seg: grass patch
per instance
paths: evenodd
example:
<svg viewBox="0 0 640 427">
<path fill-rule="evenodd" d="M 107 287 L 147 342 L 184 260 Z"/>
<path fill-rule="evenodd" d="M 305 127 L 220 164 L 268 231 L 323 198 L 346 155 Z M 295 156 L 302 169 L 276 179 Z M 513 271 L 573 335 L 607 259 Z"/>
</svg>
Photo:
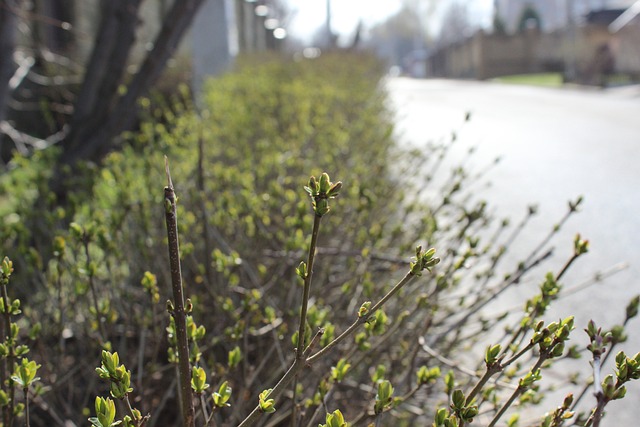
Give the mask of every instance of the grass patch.
<svg viewBox="0 0 640 427">
<path fill-rule="evenodd" d="M 502 83 L 546 87 L 561 87 L 563 83 L 562 73 L 538 73 L 536 74 L 527 74 L 507 76 L 497 78 L 493 80 Z"/>
</svg>

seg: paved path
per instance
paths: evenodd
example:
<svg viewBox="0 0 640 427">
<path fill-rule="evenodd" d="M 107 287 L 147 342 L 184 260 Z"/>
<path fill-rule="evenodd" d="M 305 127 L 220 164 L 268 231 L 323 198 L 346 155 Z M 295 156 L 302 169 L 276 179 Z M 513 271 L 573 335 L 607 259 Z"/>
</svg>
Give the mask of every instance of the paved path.
<svg viewBox="0 0 640 427">
<path fill-rule="evenodd" d="M 606 327 L 622 321 L 623 311 L 629 298 L 640 293 L 640 87 L 603 90 L 575 89 L 549 89 L 491 83 L 391 78 L 387 84 L 397 116 L 398 130 L 405 144 L 422 144 L 459 128 L 463 143 L 479 147 L 475 162 L 481 165 L 500 155 L 502 160 L 489 176 L 493 186 L 481 196 L 489 201 L 498 217 L 511 216 L 515 221 L 521 218 L 528 204 L 539 203 L 540 213 L 525 236 L 530 242 L 523 242 L 523 253 L 565 213 L 566 201 L 582 194 L 585 199 L 582 212 L 568 223 L 564 232 L 555 240 L 556 254 L 570 253 L 572 237 L 578 232 L 591 241 L 591 251 L 566 278 L 567 287 L 624 260 L 630 267 L 603 283 L 564 300 L 549 316 L 577 313 L 577 338 L 587 341 L 581 329 L 591 317 Z M 640 416 L 640 385 L 635 386 L 622 414 L 616 421 L 635 425 Z M 623 348 L 633 355 L 640 350 L 640 319 L 635 319 L 631 326 L 633 336 Z M 460 129 L 466 111 L 472 114 L 471 122 Z"/>
</svg>

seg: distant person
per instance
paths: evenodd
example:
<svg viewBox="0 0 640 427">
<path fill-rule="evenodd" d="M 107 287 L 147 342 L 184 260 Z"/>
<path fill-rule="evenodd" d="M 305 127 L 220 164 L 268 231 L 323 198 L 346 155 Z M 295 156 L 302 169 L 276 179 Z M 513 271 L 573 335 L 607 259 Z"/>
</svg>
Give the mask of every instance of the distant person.
<svg viewBox="0 0 640 427">
<path fill-rule="evenodd" d="M 615 72 L 615 58 L 611 49 L 606 43 L 599 46 L 594 57 L 594 79 L 600 87 L 606 87 L 609 77 Z"/>
</svg>

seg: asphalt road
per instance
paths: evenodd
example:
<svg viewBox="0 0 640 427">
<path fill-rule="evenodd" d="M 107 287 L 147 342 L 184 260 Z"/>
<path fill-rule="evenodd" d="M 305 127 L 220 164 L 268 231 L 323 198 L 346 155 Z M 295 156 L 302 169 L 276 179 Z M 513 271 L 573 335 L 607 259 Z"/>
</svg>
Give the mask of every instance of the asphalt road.
<svg viewBox="0 0 640 427">
<path fill-rule="evenodd" d="M 548 322 L 575 312 L 577 324 L 576 339 L 586 342 L 586 335 L 582 331 L 588 320 L 593 319 L 606 328 L 622 321 L 627 300 L 640 293 L 640 86 L 605 90 L 577 88 L 551 89 L 499 84 L 490 82 L 466 82 L 443 80 L 417 80 L 405 78 L 390 78 L 387 83 L 392 105 L 397 114 L 397 131 L 403 144 L 419 146 L 430 140 L 436 140 L 457 130 L 463 145 L 478 147 L 472 161 L 480 168 L 498 156 L 503 160 L 487 175 L 492 185 L 480 195 L 488 201 L 495 216 L 520 220 L 529 204 L 536 203 L 540 212 L 516 249 L 524 255 L 560 218 L 566 210 L 567 201 L 581 195 L 585 200 L 581 213 L 570 220 L 554 241 L 555 254 L 570 254 L 573 236 L 578 232 L 590 241 L 590 252 L 565 278 L 565 286 L 570 287 L 624 261 L 629 267 L 601 283 L 560 301 L 549 314 Z M 616 422 L 634 426 L 640 418 L 640 385 L 636 384 L 624 401 L 612 403 Z M 640 350 L 640 318 L 630 324 L 630 341 L 619 348 L 633 355 Z M 462 125 L 465 112 L 471 112 L 471 122 Z M 612 415 L 603 425 L 615 425 Z"/>
</svg>

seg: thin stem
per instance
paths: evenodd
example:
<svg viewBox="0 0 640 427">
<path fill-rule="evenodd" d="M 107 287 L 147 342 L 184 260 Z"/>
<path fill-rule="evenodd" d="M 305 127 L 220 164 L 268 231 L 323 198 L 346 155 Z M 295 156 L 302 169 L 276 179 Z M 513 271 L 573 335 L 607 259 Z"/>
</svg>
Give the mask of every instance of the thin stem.
<svg viewBox="0 0 640 427">
<path fill-rule="evenodd" d="M 291 424 L 290 422 L 291 427 L 295 427 L 296 425 L 297 411 L 297 393 L 298 377 L 297 374 L 294 378 L 292 389 L 292 395 L 291 402 L 292 400 L 291 419 Z"/>
<path fill-rule="evenodd" d="M 501 283 L 495 291 L 492 288 L 490 296 L 483 300 L 479 299 L 472 303 L 464 315 L 460 319 L 456 321 L 446 330 L 438 335 L 438 339 L 446 336 L 455 331 L 460 329 L 469 319 L 483 308 L 496 299 L 510 287 L 518 283 L 525 273 L 552 255 L 552 251 L 550 251 L 533 260 L 530 264 L 526 264 L 523 268 L 516 271 L 513 276 Z"/>
<path fill-rule="evenodd" d="M 300 318 L 298 332 L 298 343 L 296 353 L 296 358 L 301 360 L 305 347 L 304 339 L 307 313 L 311 282 L 312 278 L 316 247 L 320 224 L 322 216 L 316 214 L 314 217 L 314 221 L 306 268 L 306 273 L 304 279 L 304 283 L 302 304 L 300 312 Z"/>
<path fill-rule="evenodd" d="M 616 341 L 617 342 L 613 342 L 606 352 L 604 353 L 604 357 L 600 356 L 600 366 L 602 366 L 608 359 L 611 355 L 615 354 L 613 350 L 620 343 Z M 574 399 L 570 409 L 573 412 L 581 400 L 586 394 L 589 388 L 589 384 L 587 384 L 581 391 L 577 398 Z M 622 326 L 626 327 L 630 319 L 631 318 L 626 318 Z M 595 382 L 595 375 L 594 380 Z"/>
<path fill-rule="evenodd" d="M 28 389 L 26 386 L 23 390 L 24 392 L 25 410 L 24 408 L 25 418 L 25 427 L 30 427 L 29 404 Z"/>
<path fill-rule="evenodd" d="M 592 424 L 588 422 L 587 425 L 591 425 L 594 427 L 599 427 L 601 418 L 602 418 L 604 408 L 607 402 L 605 398 L 601 383 L 601 358 L 599 354 L 594 354 L 593 361 L 594 392 L 594 394 L 597 400 L 597 405 L 589 420 Z"/>
<path fill-rule="evenodd" d="M 502 364 L 503 368 L 510 365 L 511 364 L 516 360 L 521 357 L 525 354 L 537 344 L 533 342 L 530 342 L 529 344 L 522 349 L 517 353 L 515 354 L 509 359 L 503 363 Z"/>
<path fill-rule="evenodd" d="M 322 217 L 321 215 L 315 214 L 310 245 L 309 247 L 304 280 L 302 302 L 301 306 L 298 333 L 298 340 L 296 352 L 296 360 L 302 360 L 305 349 L 305 336 L 306 322 L 312 277 L 319 230 Z M 291 426 L 294 427 L 296 423 L 297 411 L 297 383 L 298 379 L 295 375 L 293 387 L 292 403 Z"/>
<path fill-rule="evenodd" d="M 525 264 L 527 264 L 533 259 L 537 256 L 538 252 L 542 250 L 560 230 L 565 223 L 567 222 L 571 215 L 575 213 L 577 209 L 571 207 L 571 204 L 569 209 L 561 219 L 558 224 L 551 228 L 552 229 L 533 251 L 525 261 Z"/>
<path fill-rule="evenodd" d="M 366 322 L 367 316 L 363 316 L 351 325 L 346 331 L 320 351 L 310 357 L 309 356 L 315 346 L 319 341 L 324 331 L 322 329 L 318 331 L 307 348 L 304 350 L 302 359 L 296 358 L 291 366 L 269 394 L 270 398 L 276 399 L 282 392 L 294 379 L 299 372 L 306 367 L 319 358 L 328 353 L 327 349 L 333 347 L 354 331 L 360 325 Z M 405 285 L 415 278 L 415 275 L 408 273 L 392 290 L 371 309 L 369 316 L 382 306 L 385 302 Z M 257 420 L 261 414 L 259 404 L 253 410 L 237 427 L 245 427 L 253 425 Z"/>
<path fill-rule="evenodd" d="M 427 345 L 423 338 L 421 338 L 419 343 L 424 351 L 428 354 L 433 357 L 444 365 L 449 367 L 463 374 L 473 378 L 481 378 L 475 371 L 465 368 L 459 363 L 455 361 L 446 358 Z M 515 390 L 516 386 L 510 383 L 497 380 L 494 380 L 496 384 L 504 388 L 510 388 Z"/>
<path fill-rule="evenodd" d="M 296 377 L 301 370 L 305 368 L 308 364 L 305 360 L 313 349 L 322 336 L 325 331 L 321 329 L 316 334 L 310 344 L 304 352 L 302 359 L 294 359 L 293 363 L 287 371 L 273 388 L 269 396 L 269 397 L 275 400 Z M 260 406 L 258 404 L 254 409 L 237 427 L 244 427 L 253 425 L 257 420 L 261 414 Z"/>
<path fill-rule="evenodd" d="M 313 422 L 319 415 L 323 409 L 327 414 L 329 412 L 327 407 L 327 403 L 326 403 L 333 393 L 334 390 L 333 385 L 328 391 L 321 399 L 321 404 L 319 404 L 313 414 L 308 421 L 306 427 L 312 427 L 318 424 Z"/>
<path fill-rule="evenodd" d="M 494 374 L 500 372 L 503 368 L 498 362 L 487 367 L 485 373 L 475 386 L 467 396 L 465 403 L 465 405 L 470 405 L 473 400 L 477 394 L 481 391 L 484 386 Z"/>
<path fill-rule="evenodd" d="M 60 331 L 59 341 L 60 353 L 64 355 L 65 349 L 64 329 L 65 319 L 65 313 L 66 311 L 63 306 L 62 285 L 62 274 L 63 270 L 62 265 L 62 256 L 60 256 L 57 261 L 56 267 L 57 271 L 56 285 L 57 289 L 57 293 L 59 316 L 59 333 Z"/>
<path fill-rule="evenodd" d="M 98 301 L 97 292 L 95 288 L 93 269 L 91 267 L 91 258 L 89 250 L 89 239 L 87 236 L 83 236 L 83 246 L 85 254 L 86 259 L 85 263 L 86 269 L 88 273 L 89 285 L 92 297 L 94 309 L 96 313 L 95 315 L 97 324 L 100 343 L 102 346 L 106 341 L 106 333 L 102 322 L 101 317 Z"/>
<path fill-rule="evenodd" d="M 416 276 L 409 271 L 380 301 L 370 308 L 366 316 L 360 317 L 356 320 L 340 335 L 315 354 L 307 359 L 307 363 L 312 363 L 326 354 L 334 348 L 338 344 L 353 333 L 358 327 L 367 322 L 367 320 L 404 286 L 412 281 Z"/>
<path fill-rule="evenodd" d="M 580 255 L 581 254 L 575 254 L 574 252 L 574 254 L 567 262 L 560 271 L 555 278 L 556 281 L 559 281 L 564 275 L 572 264 Z"/>
<path fill-rule="evenodd" d="M 130 400 L 128 394 L 126 394 L 124 400 L 126 404 L 128 410 L 131 417 L 134 421 L 136 426 L 141 427 L 145 425 L 150 418 L 149 414 L 141 418 L 137 418 Z"/>
<path fill-rule="evenodd" d="M 508 400 L 501 408 L 488 425 L 487 427 L 494 427 L 497 422 L 504 414 L 506 411 L 520 395 L 520 394 L 526 389 L 522 387 L 518 387 L 510 397 Z"/>
<path fill-rule="evenodd" d="M 168 183 L 164 190 L 166 227 L 167 227 L 169 257 L 171 270 L 171 276 L 173 295 L 173 308 L 171 313 L 175 321 L 178 356 L 178 365 L 184 427 L 195 427 L 195 411 L 193 403 L 191 384 L 191 372 L 186 324 L 186 314 L 184 303 L 180 258 L 176 203 L 176 198 L 169 170 L 168 161 L 165 156 L 165 166 Z"/>
<path fill-rule="evenodd" d="M 522 393 L 529 388 L 525 386 L 519 385 L 509 398 L 505 404 L 501 408 L 488 425 L 487 427 L 493 427 L 497 423 L 507 410 L 513 403 Z M 539 358 L 529 372 L 533 372 L 537 371 L 548 358 L 550 349 L 553 349 L 553 344 L 548 350 L 540 354 Z"/>
<path fill-rule="evenodd" d="M 201 410 L 205 424 L 206 426 L 208 423 L 209 419 L 209 415 L 206 408 L 206 402 L 203 394 L 201 392 L 199 396 L 200 400 L 200 404 Z"/>
<path fill-rule="evenodd" d="M 3 320 L 4 320 L 5 343 L 8 344 L 9 353 L 8 357 L 2 359 L 2 382 L 1 387 L 3 391 L 8 392 L 9 398 L 9 404 L 4 407 L 3 415 L 4 425 L 10 426 L 13 421 L 15 388 L 13 386 L 13 381 L 11 378 L 11 368 L 12 370 L 15 362 L 15 343 L 11 337 L 11 314 L 9 310 L 10 304 L 6 285 L 2 285 L 1 289 L 3 302 L 5 307 Z"/>
<path fill-rule="evenodd" d="M 204 161 L 205 155 L 204 148 L 205 144 L 204 133 L 204 127 L 201 116 L 199 123 L 198 153 L 197 164 L 196 187 L 198 191 L 198 200 L 200 207 L 201 222 L 203 229 L 203 241 L 207 260 L 204 264 L 208 290 L 214 285 L 214 278 L 211 259 L 210 259 L 213 249 L 211 243 L 211 233 L 208 221 L 209 216 L 207 211 L 205 197 L 205 184 Z"/>
<path fill-rule="evenodd" d="M 292 365 L 275 386 L 269 396 L 269 397 L 274 399 L 278 397 L 293 380 L 298 373 L 304 366 L 304 362 L 299 359 L 295 359 Z M 245 427 L 253 425 L 255 423 L 262 413 L 259 406 L 256 406 L 253 410 L 237 427 Z"/>
<path fill-rule="evenodd" d="M 417 385 L 404 395 L 401 398 L 401 402 L 404 402 L 411 398 L 418 392 L 421 387 L 421 385 Z"/>
</svg>

